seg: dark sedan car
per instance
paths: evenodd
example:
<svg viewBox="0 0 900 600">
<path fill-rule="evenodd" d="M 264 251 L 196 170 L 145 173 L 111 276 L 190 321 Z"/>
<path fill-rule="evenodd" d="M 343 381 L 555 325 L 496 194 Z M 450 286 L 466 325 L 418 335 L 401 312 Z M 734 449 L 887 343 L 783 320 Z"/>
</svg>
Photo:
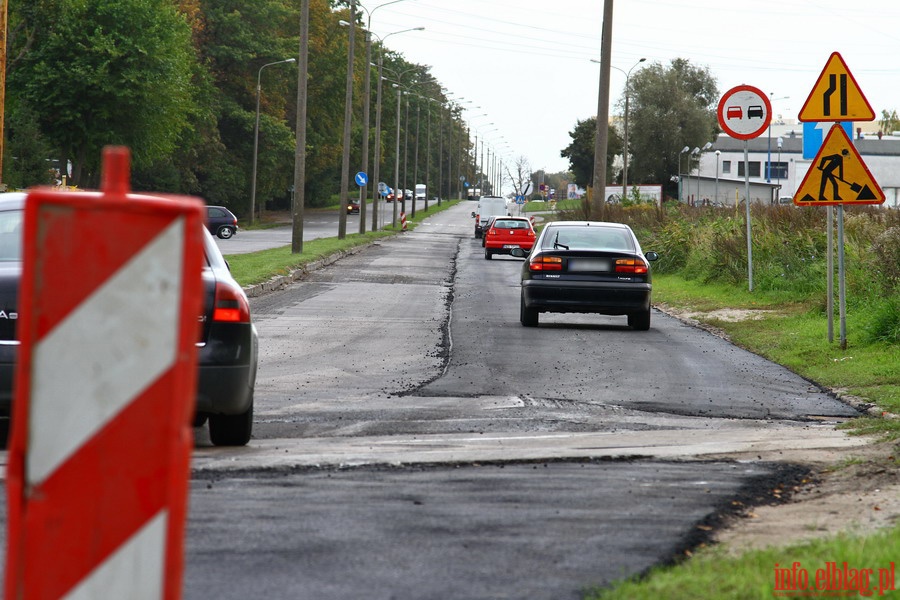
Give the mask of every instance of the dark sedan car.
<svg viewBox="0 0 900 600">
<path fill-rule="evenodd" d="M 215 235 L 222 239 L 229 239 L 238 232 L 238 224 L 236 216 L 227 208 L 220 206 L 207 206 L 207 228 L 211 234 Z"/>
<path fill-rule="evenodd" d="M 657 261 L 658 255 L 654 252 L 643 253 L 636 237 L 628 225 L 615 223 L 578 221 L 557 221 L 546 225 L 529 253 L 522 249 L 512 249 L 512 256 L 527 257 L 522 269 L 521 281 L 520 318 L 522 325 L 530 327 L 538 326 L 540 312 L 569 313 L 591 313 L 609 315 L 627 315 L 628 325 L 638 330 L 647 330 L 650 326 L 651 275 L 649 261 Z"/>
<path fill-rule="evenodd" d="M 252 322 L 247 296 L 231 275 L 227 265 L 211 235 L 204 231 L 205 262 L 202 271 L 204 293 L 203 313 L 199 318 L 197 349 L 198 373 L 195 426 L 202 426 L 208 419 L 210 439 L 217 446 L 245 445 L 251 438 L 253 418 L 253 404 L 258 356 L 258 341 L 256 329 Z M 16 328 L 19 284 L 22 272 L 22 238 L 19 226 L 23 219 L 26 194 L 22 193 L 0 194 L 0 417 L 9 417 L 12 409 L 13 379 L 19 344 Z"/>
</svg>

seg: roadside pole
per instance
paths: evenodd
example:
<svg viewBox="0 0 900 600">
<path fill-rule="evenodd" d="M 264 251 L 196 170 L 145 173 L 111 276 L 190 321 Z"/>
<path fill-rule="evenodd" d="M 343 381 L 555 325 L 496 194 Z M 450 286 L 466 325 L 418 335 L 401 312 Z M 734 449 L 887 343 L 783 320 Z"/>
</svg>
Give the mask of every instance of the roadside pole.
<svg viewBox="0 0 900 600">
<path fill-rule="evenodd" d="M 798 206 L 826 206 L 828 247 L 827 270 L 828 342 L 833 342 L 833 217 L 832 206 L 838 206 L 837 218 L 839 322 L 840 349 L 847 349 L 846 314 L 846 288 L 844 244 L 844 204 L 882 204 L 885 200 L 884 192 L 874 179 L 851 139 L 852 127 L 849 134 L 840 123 L 875 120 L 875 114 L 840 54 L 834 51 L 830 56 L 798 115 L 800 122 L 831 122 L 831 126 L 794 196 L 794 204 Z"/>
<path fill-rule="evenodd" d="M 760 136 L 768 127 L 771 121 L 771 106 L 767 95 L 757 88 L 747 85 L 739 85 L 726 92 L 720 100 L 717 109 L 718 122 L 723 130 L 731 137 L 744 140 L 744 167 L 748 279 L 748 290 L 753 292 L 753 276 L 750 195 L 749 170 L 749 140 Z"/>
</svg>

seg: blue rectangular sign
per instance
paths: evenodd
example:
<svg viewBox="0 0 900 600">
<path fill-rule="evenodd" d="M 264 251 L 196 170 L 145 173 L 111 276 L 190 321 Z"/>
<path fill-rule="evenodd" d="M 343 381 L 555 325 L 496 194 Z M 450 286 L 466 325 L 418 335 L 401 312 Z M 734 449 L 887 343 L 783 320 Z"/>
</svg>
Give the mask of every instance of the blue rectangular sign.
<svg viewBox="0 0 900 600">
<path fill-rule="evenodd" d="M 825 135 L 831 128 L 834 123 L 830 122 L 803 122 L 802 153 L 803 159 L 814 159 L 817 155 L 823 143 Z M 849 138 L 853 139 L 853 122 L 840 122 L 839 124 L 843 127 Z"/>
</svg>

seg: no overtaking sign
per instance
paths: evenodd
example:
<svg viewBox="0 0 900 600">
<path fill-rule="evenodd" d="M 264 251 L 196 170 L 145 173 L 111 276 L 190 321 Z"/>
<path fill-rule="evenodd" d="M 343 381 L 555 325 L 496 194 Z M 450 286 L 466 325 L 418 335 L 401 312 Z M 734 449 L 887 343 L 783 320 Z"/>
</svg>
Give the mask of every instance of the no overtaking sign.
<svg viewBox="0 0 900 600">
<path fill-rule="evenodd" d="M 765 94 L 757 88 L 747 85 L 741 85 L 733 88 L 724 94 L 718 105 L 717 112 L 718 121 L 723 130 L 730 136 L 737 139 L 748 140 L 760 136 L 768 127 L 771 120 L 771 105 Z"/>
</svg>

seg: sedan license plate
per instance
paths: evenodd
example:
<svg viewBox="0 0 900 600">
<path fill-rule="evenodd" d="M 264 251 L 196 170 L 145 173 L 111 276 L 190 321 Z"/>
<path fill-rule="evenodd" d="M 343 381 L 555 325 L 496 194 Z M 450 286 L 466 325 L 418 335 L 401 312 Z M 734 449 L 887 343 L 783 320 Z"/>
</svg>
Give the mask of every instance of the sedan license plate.
<svg viewBox="0 0 900 600">
<path fill-rule="evenodd" d="M 518 248 L 521 246 L 517 244 L 504 244 L 503 247 L 505 249 L 509 249 Z"/>
<path fill-rule="evenodd" d="M 570 258 L 568 261 L 568 272 L 608 272 L 611 268 L 611 263 L 609 259 L 601 258 Z"/>
</svg>

